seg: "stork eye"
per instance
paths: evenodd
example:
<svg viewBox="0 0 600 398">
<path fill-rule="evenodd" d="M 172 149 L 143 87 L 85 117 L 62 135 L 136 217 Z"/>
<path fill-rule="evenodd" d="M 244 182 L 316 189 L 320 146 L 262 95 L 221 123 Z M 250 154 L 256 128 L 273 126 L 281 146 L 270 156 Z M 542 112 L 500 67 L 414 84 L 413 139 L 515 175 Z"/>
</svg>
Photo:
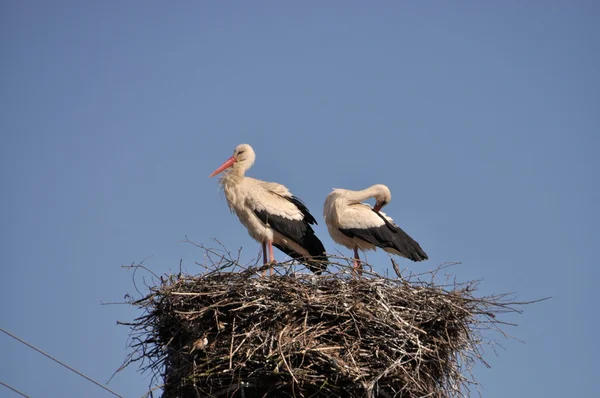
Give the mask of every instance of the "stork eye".
<svg viewBox="0 0 600 398">
<path fill-rule="evenodd" d="M 240 155 L 246 151 L 244 150 L 240 150 L 238 153 L 238 155 Z"/>
</svg>

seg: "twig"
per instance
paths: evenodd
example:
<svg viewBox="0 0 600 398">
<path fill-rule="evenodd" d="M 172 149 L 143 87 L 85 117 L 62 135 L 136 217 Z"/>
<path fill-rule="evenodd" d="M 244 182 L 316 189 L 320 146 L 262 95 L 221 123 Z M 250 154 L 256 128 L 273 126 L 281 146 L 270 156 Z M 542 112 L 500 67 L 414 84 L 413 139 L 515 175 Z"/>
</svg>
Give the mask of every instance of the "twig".
<svg viewBox="0 0 600 398">
<path fill-rule="evenodd" d="M 375 392 L 380 396 L 465 397 L 476 383 L 470 371 L 477 361 L 484 364 L 483 346 L 498 346 L 489 333 L 511 339 L 504 329 L 513 325 L 502 318 L 505 313 L 521 313 L 524 305 L 544 300 L 516 301 L 507 293 L 483 297 L 475 296 L 479 281 L 457 282 L 455 278 L 447 278 L 441 283 L 436 282 L 440 274 L 458 263 L 443 263 L 428 272 L 403 275 L 397 263 L 391 259 L 396 277 L 384 277 L 367 267 L 359 280 L 352 277 L 352 259 L 333 254 L 327 271 L 320 276 L 295 271 L 293 260 L 277 264 L 275 276 L 260 278 L 262 266 L 259 256 L 252 264 L 240 265 L 241 251 L 231 252 L 221 245 L 216 250 L 185 240 L 203 250 L 202 274 L 192 276 L 181 273 L 159 278 L 146 295 L 130 302 L 144 312 L 134 322 L 122 322 L 131 328 L 130 344 L 131 352 L 119 370 L 137 361 L 141 370 L 153 373 L 151 384 L 162 378 L 165 383 L 151 389 L 164 388 L 164 397 L 188 395 L 193 391 L 202 396 L 238 393 L 251 397 L 277 391 L 283 396 L 361 396 Z"/>
</svg>

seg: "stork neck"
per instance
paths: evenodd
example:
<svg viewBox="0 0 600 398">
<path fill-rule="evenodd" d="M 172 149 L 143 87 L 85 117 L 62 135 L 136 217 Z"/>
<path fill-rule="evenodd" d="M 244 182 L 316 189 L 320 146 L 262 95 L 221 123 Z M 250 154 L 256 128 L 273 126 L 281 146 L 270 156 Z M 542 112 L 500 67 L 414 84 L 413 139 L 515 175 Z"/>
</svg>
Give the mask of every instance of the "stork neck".
<svg viewBox="0 0 600 398">
<path fill-rule="evenodd" d="M 358 191 L 350 191 L 346 196 L 346 198 L 349 202 L 354 203 L 360 203 L 371 198 L 375 197 L 378 193 L 377 190 L 372 187 L 366 189 Z"/>
<path fill-rule="evenodd" d="M 244 170 L 239 169 L 234 167 L 229 170 L 225 173 L 222 176 L 220 181 L 223 186 L 228 186 L 237 185 L 241 182 L 244 177 Z"/>
</svg>

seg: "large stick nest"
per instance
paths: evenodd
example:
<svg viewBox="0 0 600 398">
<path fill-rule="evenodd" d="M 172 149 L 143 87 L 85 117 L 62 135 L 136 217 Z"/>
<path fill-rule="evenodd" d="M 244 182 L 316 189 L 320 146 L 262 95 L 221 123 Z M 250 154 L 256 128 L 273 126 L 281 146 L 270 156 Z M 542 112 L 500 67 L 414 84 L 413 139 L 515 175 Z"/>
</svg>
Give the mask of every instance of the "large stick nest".
<svg viewBox="0 0 600 398">
<path fill-rule="evenodd" d="M 502 333 L 497 315 L 506 312 L 518 312 L 519 303 L 509 301 L 507 295 L 479 298 L 473 296 L 477 282 L 438 285 L 433 282 L 436 271 L 423 275 L 387 278 L 368 271 L 359 279 L 352 276 L 345 261 L 329 266 L 329 271 L 320 276 L 295 273 L 289 263 L 279 264 L 274 275 L 261 278 L 261 268 L 255 265 L 242 268 L 228 252 L 208 249 L 203 273 L 194 277 L 181 273 L 155 279 L 148 295 L 132 303 L 144 310 L 144 314 L 128 325 L 132 328 L 131 353 L 124 365 L 141 360 L 141 367 L 162 378 L 163 397 L 454 397 L 468 395 L 469 385 L 473 383 L 470 371 L 476 361 L 483 361 L 480 348 L 485 342 L 481 332 L 491 329 Z"/>
</svg>

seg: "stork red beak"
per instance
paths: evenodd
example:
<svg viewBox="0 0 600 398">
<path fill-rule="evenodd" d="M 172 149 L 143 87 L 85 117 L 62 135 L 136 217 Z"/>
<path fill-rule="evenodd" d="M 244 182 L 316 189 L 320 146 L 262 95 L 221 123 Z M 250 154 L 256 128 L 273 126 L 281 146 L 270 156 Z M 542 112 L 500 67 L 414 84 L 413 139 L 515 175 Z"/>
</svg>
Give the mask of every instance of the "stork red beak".
<svg viewBox="0 0 600 398">
<path fill-rule="evenodd" d="M 233 156 L 230 157 L 230 158 L 225 161 L 222 165 L 211 174 L 209 175 L 209 179 L 210 178 L 220 173 L 226 169 L 230 167 L 236 162 L 236 158 Z"/>
<path fill-rule="evenodd" d="M 380 203 L 376 203 L 374 207 L 373 206 L 373 211 L 378 212 L 379 212 L 382 207 L 382 204 Z"/>
</svg>

